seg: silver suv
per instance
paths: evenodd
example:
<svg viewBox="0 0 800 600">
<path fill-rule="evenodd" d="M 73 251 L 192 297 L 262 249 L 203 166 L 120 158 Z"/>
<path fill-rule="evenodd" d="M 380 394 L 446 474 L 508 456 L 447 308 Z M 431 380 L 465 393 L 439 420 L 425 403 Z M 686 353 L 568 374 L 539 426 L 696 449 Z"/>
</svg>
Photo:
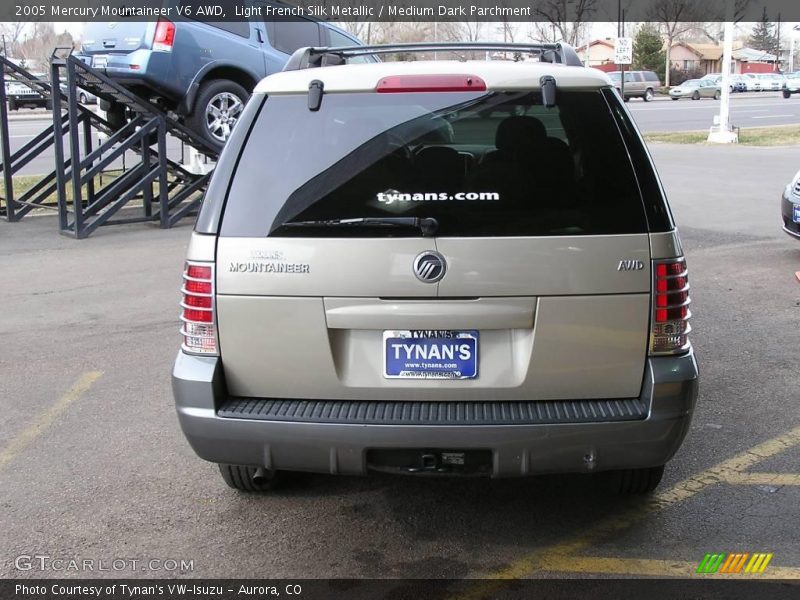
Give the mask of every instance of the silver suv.
<svg viewBox="0 0 800 600">
<path fill-rule="evenodd" d="M 424 475 L 528 476 L 541 473 L 613 471 L 622 492 L 641 493 L 654 489 L 688 429 L 697 394 L 698 371 L 689 336 L 689 285 L 680 240 L 650 156 L 611 81 L 600 71 L 582 66 L 571 48 L 557 44 L 512 47 L 536 55 L 540 61 L 469 61 L 348 63 L 366 53 L 398 52 L 398 46 L 298 50 L 284 70 L 259 83 L 218 163 L 189 247 L 182 287 L 183 344 L 172 371 L 179 423 L 198 456 L 219 464 L 225 482 L 238 490 L 259 491 L 273 487 L 279 470 L 362 475 L 371 470 Z"/>
</svg>

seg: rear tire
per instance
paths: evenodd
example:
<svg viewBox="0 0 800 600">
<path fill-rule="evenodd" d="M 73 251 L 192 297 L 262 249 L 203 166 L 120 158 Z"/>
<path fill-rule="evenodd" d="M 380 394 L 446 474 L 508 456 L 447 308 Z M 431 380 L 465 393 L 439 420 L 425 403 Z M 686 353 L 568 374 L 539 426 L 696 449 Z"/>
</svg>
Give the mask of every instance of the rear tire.
<svg viewBox="0 0 800 600">
<path fill-rule="evenodd" d="M 52 111 L 54 107 L 54 103 L 52 98 L 49 98 L 45 100 L 45 109 L 49 111 Z"/>
<path fill-rule="evenodd" d="M 719 100 L 721 96 L 721 92 L 720 91 L 716 91 L 714 95 L 714 100 Z"/>
<path fill-rule="evenodd" d="M 8 99 L 8 111 L 17 111 L 18 109 L 19 108 L 15 99 Z"/>
<path fill-rule="evenodd" d="M 112 103 L 110 107 L 106 111 L 106 119 L 110 125 L 113 131 L 117 131 L 127 125 L 127 120 L 126 111 L 124 105 L 117 103 Z"/>
<path fill-rule="evenodd" d="M 254 476 L 258 469 L 254 467 L 239 465 L 218 464 L 219 469 L 223 479 L 228 486 L 239 491 L 254 493 L 262 493 L 274 489 L 278 482 L 277 473 L 272 470 L 262 469 L 263 473 L 262 477 L 254 481 Z"/>
<path fill-rule="evenodd" d="M 616 479 L 617 492 L 624 495 L 640 495 L 647 494 L 655 490 L 662 479 L 665 467 L 661 466 L 647 468 L 622 470 L 615 473 Z"/>
<path fill-rule="evenodd" d="M 85 93 L 81 92 L 79 96 L 79 102 L 82 104 L 86 104 L 88 99 Z"/>
<path fill-rule="evenodd" d="M 211 146 L 219 150 L 223 148 L 233 127 L 241 116 L 242 111 L 250 96 L 246 89 L 236 82 L 224 79 L 217 79 L 205 82 L 201 85 L 191 114 L 187 116 L 186 121 L 188 126 L 197 133 Z"/>
<path fill-rule="evenodd" d="M 692 100 L 698 100 L 700 99 L 700 95 L 698 91 L 695 91 L 692 96 Z"/>
<path fill-rule="evenodd" d="M 783 98 L 788 99 L 791 97 L 791 92 L 787 91 L 789 90 L 784 90 L 783 93 Z"/>
<path fill-rule="evenodd" d="M 645 92 L 644 96 L 643 97 L 644 102 L 649 102 L 653 99 L 654 95 L 654 93 L 652 89 L 648 88 Z"/>
<path fill-rule="evenodd" d="M 676 101 L 680 99 L 677 97 L 674 97 L 670 98 L 674 101 Z"/>
</svg>

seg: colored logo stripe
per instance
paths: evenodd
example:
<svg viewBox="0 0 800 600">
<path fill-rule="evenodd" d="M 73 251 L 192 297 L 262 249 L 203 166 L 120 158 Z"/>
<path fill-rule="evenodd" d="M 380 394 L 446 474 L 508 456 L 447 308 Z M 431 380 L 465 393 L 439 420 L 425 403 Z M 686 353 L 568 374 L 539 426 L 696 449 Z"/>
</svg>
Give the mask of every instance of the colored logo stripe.
<svg viewBox="0 0 800 600">
<path fill-rule="evenodd" d="M 718 572 L 722 574 L 739 574 L 744 566 L 744 573 L 763 573 L 773 556 L 773 553 L 733 553 L 729 554 L 723 553 L 707 553 L 699 565 L 696 572 L 704 574 L 714 574 Z"/>
<path fill-rule="evenodd" d="M 745 570 L 746 573 L 763 573 L 774 554 L 758 553 L 753 555 Z"/>
</svg>

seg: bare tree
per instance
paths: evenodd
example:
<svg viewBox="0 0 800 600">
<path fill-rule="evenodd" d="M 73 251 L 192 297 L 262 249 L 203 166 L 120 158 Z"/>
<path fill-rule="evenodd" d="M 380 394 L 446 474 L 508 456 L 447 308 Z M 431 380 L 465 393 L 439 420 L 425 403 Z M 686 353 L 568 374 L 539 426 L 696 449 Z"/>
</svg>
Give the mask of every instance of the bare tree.
<svg viewBox="0 0 800 600">
<path fill-rule="evenodd" d="M 465 21 L 463 22 L 443 22 L 438 24 L 439 38 L 442 41 L 459 42 L 474 42 L 485 41 L 487 27 L 487 23 L 475 21 Z M 460 60 L 475 59 L 483 56 L 483 52 L 479 55 L 474 52 L 453 52 Z"/>
<path fill-rule="evenodd" d="M 534 9 L 534 14 L 543 21 L 535 23 L 535 37 L 542 41 L 562 41 L 575 46 L 583 39 L 583 29 L 585 24 L 596 11 L 598 0 L 541 0 Z"/>
<path fill-rule="evenodd" d="M 651 21 L 658 23 L 666 41 L 665 58 L 666 65 L 665 72 L 665 86 L 670 86 L 671 47 L 681 36 L 702 28 L 706 17 L 711 17 L 716 9 L 710 4 L 702 5 L 695 0 L 654 0 L 650 8 L 649 14 Z"/>
<path fill-rule="evenodd" d="M 21 40 L 28 23 L 19 21 L 21 22 L 0 22 L 0 35 L 2 35 L 3 48 L 2 49 L 4 53 L 6 52 L 11 56 L 15 55 L 17 45 Z"/>
<path fill-rule="evenodd" d="M 24 60 L 29 68 L 45 70 L 49 62 L 53 49 L 57 46 L 73 46 L 73 38 L 68 32 L 56 33 L 53 22 L 33 22 L 29 32 L 23 41 L 17 43 L 15 50 L 17 57 Z"/>
</svg>

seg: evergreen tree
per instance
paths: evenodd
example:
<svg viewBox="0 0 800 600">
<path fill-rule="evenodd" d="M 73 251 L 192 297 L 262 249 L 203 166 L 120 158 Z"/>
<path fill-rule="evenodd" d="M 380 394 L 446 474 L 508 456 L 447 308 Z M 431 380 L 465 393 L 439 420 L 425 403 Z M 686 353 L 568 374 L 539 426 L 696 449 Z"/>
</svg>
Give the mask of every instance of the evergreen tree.
<svg viewBox="0 0 800 600">
<path fill-rule="evenodd" d="M 664 81 L 665 59 L 664 43 L 660 34 L 656 26 L 648 23 L 639 28 L 633 40 L 633 68 L 639 70 L 647 70 L 654 71 L 662 82 Z"/>
<path fill-rule="evenodd" d="M 765 6 L 763 10 L 761 21 L 757 22 L 753 29 L 750 37 L 748 41 L 749 46 L 754 49 L 773 54 L 777 54 L 778 44 L 776 26 L 769 20 Z"/>
</svg>

